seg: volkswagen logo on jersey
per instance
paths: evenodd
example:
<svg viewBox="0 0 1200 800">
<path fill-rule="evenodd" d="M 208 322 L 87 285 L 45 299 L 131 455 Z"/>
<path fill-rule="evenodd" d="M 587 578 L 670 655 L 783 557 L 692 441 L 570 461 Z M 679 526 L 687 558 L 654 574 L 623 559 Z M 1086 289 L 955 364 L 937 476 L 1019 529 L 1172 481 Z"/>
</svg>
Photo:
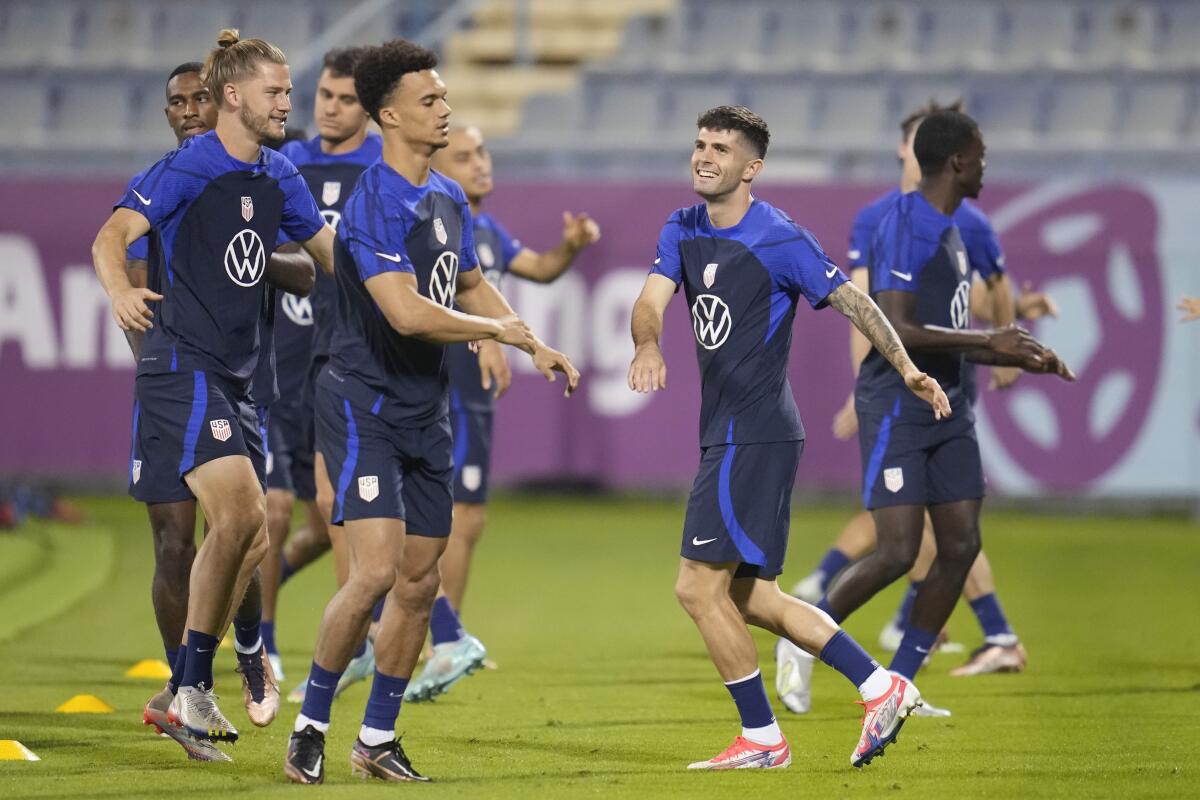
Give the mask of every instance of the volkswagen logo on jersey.
<svg viewBox="0 0 1200 800">
<path fill-rule="evenodd" d="M 301 297 L 288 293 L 283 293 L 281 299 L 281 306 L 288 319 L 293 323 L 299 326 L 311 326 L 313 322 L 313 315 L 311 301 L 306 297 Z"/>
<path fill-rule="evenodd" d="M 341 213 L 333 209 L 325 209 L 320 211 L 321 216 L 330 227 L 335 231 L 337 231 L 341 218 Z"/>
<path fill-rule="evenodd" d="M 957 287 L 951 303 L 951 319 L 954 329 L 959 330 L 969 327 L 970 319 L 970 284 L 966 282 L 960 282 Z"/>
<path fill-rule="evenodd" d="M 252 197 L 248 196 L 241 196 L 241 214 L 244 220 L 248 223 L 253 218 L 254 210 Z"/>
<path fill-rule="evenodd" d="M 706 288 L 711 288 L 715 281 L 718 264 L 716 263 L 709 263 L 704 269 L 702 277 L 703 282 Z"/>
<path fill-rule="evenodd" d="M 333 205 L 339 200 L 341 189 L 341 181 L 327 181 L 323 183 L 321 199 L 323 204 L 328 206 Z"/>
<path fill-rule="evenodd" d="M 495 256 L 494 252 L 488 243 L 484 242 L 479 242 L 476 247 L 476 254 L 480 263 L 485 269 L 489 269 L 493 267 L 495 263 Z"/>
<path fill-rule="evenodd" d="M 444 251 L 438 258 L 430 275 L 429 290 L 429 296 L 434 302 L 439 303 L 447 308 L 451 308 L 454 303 L 459 262 L 457 254 L 451 251 Z"/>
<path fill-rule="evenodd" d="M 434 219 L 433 224 L 434 233 L 440 245 L 445 245 L 448 240 L 448 235 L 443 221 L 440 217 Z"/>
<path fill-rule="evenodd" d="M 251 287 L 257 284 L 265 272 L 266 259 L 264 246 L 258 234 L 253 229 L 244 229 L 233 237 L 227 247 L 224 259 L 225 268 L 230 278 L 237 284 L 244 287 Z"/>
<path fill-rule="evenodd" d="M 732 327 L 731 317 L 727 304 L 718 296 L 710 294 L 697 295 L 692 307 L 692 314 L 694 322 L 694 331 L 698 342 L 705 348 L 711 350 L 719 348 L 727 339 Z"/>
</svg>

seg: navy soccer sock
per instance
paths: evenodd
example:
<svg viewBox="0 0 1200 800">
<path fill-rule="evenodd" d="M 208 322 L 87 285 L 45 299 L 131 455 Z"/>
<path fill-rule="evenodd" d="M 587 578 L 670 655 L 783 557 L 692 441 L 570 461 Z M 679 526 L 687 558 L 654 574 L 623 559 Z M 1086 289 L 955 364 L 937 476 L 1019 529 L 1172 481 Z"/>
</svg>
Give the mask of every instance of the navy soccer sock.
<svg viewBox="0 0 1200 800">
<path fill-rule="evenodd" d="M 931 633 L 911 624 L 907 628 L 900 646 L 894 656 L 889 669 L 894 672 L 912 680 L 932 650 L 937 638 L 937 633 Z"/>
<path fill-rule="evenodd" d="M 818 656 L 826 664 L 841 673 L 857 687 L 863 685 L 879 666 L 853 638 L 840 629 L 825 645 Z"/>
<path fill-rule="evenodd" d="M 360 740 L 371 746 L 377 746 L 391 740 L 394 735 L 395 723 L 399 713 L 404 693 L 409 683 L 409 678 L 386 675 L 376 670 L 360 733 Z"/>
<path fill-rule="evenodd" d="M 1018 640 L 1011 628 L 995 593 L 990 593 L 969 602 L 983 631 L 986 641 L 990 644 L 1006 646 L 1015 644 Z"/>
<path fill-rule="evenodd" d="M 742 736 L 750 741 L 769 746 L 778 744 L 783 738 L 768 700 L 760 671 L 756 669 L 752 674 L 743 679 L 724 683 L 738 710 L 743 730 Z"/>
<path fill-rule="evenodd" d="M 172 666 L 172 673 L 168 683 L 168 687 L 172 693 L 176 693 L 182 681 L 186 663 L 187 648 L 186 645 L 182 645 L 175 653 L 174 659 L 170 662 Z"/>
<path fill-rule="evenodd" d="M 386 598 L 386 594 L 385 597 L 380 599 L 373 608 L 372 613 L 372 622 L 378 623 L 381 619 Z"/>
<path fill-rule="evenodd" d="M 921 585 L 922 581 L 911 581 L 893 620 L 893 624 L 901 630 L 906 629 L 911 615 L 912 608 L 916 598 L 917 593 Z"/>
<path fill-rule="evenodd" d="M 835 547 L 828 550 L 821 560 L 816 569 L 822 573 L 821 587 L 822 593 L 826 590 L 829 584 L 836 575 L 850 563 L 850 558 L 844 553 Z"/>
<path fill-rule="evenodd" d="M 314 722 L 321 726 L 327 727 L 330 719 L 330 712 L 335 690 L 342 673 L 323 669 L 314 661 L 311 667 L 300 715 L 297 721 L 297 730 L 302 729 L 302 723 Z"/>
<path fill-rule="evenodd" d="M 265 620 L 261 622 L 260 628 L 263 645 L 268 653 L 277 655 L 278 651 L 275 639 L 275 622 Z"/>
<path fill-rule="evenodd" d="M 434 646 L 461 640 L 466 635 L 457 614 L 446 597 L 442 596 L 436 599 L 432 609 L 430 621 L 431 639 Z"/>
<path fill-rule="evenodd" d="M 219 641 L 216 636 L 189 629 L 187 634 L 186 657 L 183 676 L 179 685 L 183 687 L 193 687 L 209 690 L 213 688 L 212 664 Z"/>
<path fill-rule="evenodd" d="M 298 570 L 292 567 L 285 558 L 281 558 L 281 571 L 279 585 L 281 586 L 289 580 Z"/>
</svg>

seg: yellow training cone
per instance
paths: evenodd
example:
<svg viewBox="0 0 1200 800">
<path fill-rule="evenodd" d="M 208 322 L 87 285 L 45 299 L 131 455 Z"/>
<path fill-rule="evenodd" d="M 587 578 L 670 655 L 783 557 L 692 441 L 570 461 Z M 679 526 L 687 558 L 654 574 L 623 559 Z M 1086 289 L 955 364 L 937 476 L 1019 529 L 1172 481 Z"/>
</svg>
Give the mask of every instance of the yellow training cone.
<svg viewBox="0 0 1200 800">
<path fill-rule="evenodd" d="M 8 760 L 17 761 L 21 760 L 30 761 L 40 761 L 41 759 L 18 741 L 14 740 L 0 740 L 0 760 Z"/>
<path fill-rule="evenodd" d="M 98 697 L 91 695 L 76 695 L 55 710 L 60 713 L 112 713 L 114 709 Z"/>
<path fill-rule="evenodd" d="M 165 661 L 156 659 L 145 659 L 136 663 L 125 672 L 125 676 L 130 678 L 164 680 L 170 678 L 172 671 Z"/>
</svg>

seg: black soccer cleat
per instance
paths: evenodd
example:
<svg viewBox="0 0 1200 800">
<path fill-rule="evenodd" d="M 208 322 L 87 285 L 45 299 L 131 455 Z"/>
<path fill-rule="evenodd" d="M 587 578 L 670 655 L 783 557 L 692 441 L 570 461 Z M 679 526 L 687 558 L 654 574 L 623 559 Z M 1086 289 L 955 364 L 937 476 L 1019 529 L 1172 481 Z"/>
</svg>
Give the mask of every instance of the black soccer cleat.
<svg viewBox="0 0 1200 800">
<path fill-rule="evenodd" d="M 285 775 L 292 782 L 303 784 L 322 784 L 324 779 L 324 755 L 325 735 L 309 724 L 301 731 L 292 733 L 289 739 L 288 747 L 284 768 Z"/>
<path fill-rule="evenodd" d="M 366 779 L 372 777 L 394 782 L 410 781 L 419 782 L 429 782 L 430 778 L 421 775 L 415 770 L 397 738 L 395 741 L 372 747 L 357 738 L 350 755 L 352 773 Z"/>
</svg>

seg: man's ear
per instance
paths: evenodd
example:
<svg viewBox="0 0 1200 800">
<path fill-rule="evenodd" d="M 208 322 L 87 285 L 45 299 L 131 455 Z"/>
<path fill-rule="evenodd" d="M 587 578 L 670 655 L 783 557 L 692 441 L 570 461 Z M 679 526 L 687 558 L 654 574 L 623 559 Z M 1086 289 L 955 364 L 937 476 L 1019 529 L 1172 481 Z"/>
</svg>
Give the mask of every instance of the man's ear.
<svg viewBox="0 0 1200 800">
<path fill-rule="evenodd" d="M 222 88 L 224 102 L 235 107 L 240 106 L 240 93 L 236 84 L 232 83 L 227 83 Z"/>
<path fill-rule="evenodd" d="M 748 163 L 744 169 L 742 179 L 745 182 L 750 182 L 760 173 L 764 165 L 763 159 L 757 158 Z"/>
</svg>

